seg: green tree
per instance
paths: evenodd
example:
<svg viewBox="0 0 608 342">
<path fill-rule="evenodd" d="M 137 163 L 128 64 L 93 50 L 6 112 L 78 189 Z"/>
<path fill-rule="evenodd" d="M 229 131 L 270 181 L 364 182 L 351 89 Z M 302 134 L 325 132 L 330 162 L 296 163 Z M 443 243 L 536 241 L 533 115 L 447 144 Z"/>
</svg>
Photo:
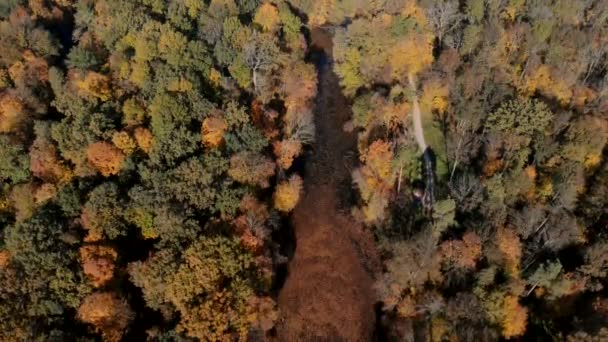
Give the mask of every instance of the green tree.
<svg viewBox="0 0 608 342">
<path fill-rule="evenodd" d="M 456 208 L 456 204 L 454 200 L 450 199 L 439 201 L 434 205 L 433 210 L 433 218 L 434 222 L 433 227 L 433 235 L 438 238 L 450 227 L 456 225 L 457 223 L 455 219 Z"/>
<path fill-rule="evenodd" d="M 88 239 L 91 241 L 96 241 L 103 238 L 114 239 L 122 235 L 126 235 L 128 228 L 124 221 L 124 200 L 121 195 L 117 184 L 112 182 L 106 182 L 95 188 L 90 192 L 82 210 L 81 219 L 81 223 L 88 232 Z"/>
<path fill-rule="evenodd" d="M 14 184 L 20 183 L 27 180 L 30 176 L 29 167 L 29 158 L 22 145 L 7 135 L 0 135 L 0 180 Z"/>
<path fill-rule="evenodd" d="M 67 236 L 72 233 L 68 224 L 62 220 L 61 212 L 51 205 L 46 205 L 38 210 L 31 218 L 7 227 L 4 232 L 4 243 L 11 256 L 11 263 L 9 267 L 0 269 L 0 282 L 2 286 L 0 290 L 0 308 L 1 324 L 0 335 L 3 339 L 7 338 L 30 339 L 37 338 L 51 331 L 53 326 L 70 318 L 66 316 L 67 310 L 77 308 L 81 301 L 91 290 L 78 264 L 77 246 L 68 242 Z"/>
</svg>

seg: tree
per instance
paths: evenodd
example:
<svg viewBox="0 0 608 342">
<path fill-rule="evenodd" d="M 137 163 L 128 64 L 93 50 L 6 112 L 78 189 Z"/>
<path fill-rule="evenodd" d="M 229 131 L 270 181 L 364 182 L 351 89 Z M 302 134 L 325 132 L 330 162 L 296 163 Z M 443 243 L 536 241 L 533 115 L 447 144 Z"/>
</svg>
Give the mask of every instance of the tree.
<svg viewBox="0 0 608 342">
<path fill-rule="evenodd" d="M 531 287 L 528 293 L 530 293 L 535 290 L 538 296 L 545 296 L 550 300 L 554 300 L 564 296 L 570 295 L 584 288 L 584 283 L 582 284 L 573 279 L 570 275 L 562 273 L 563 267 L 559 261 L 555 261 L 540 265 L 530 276 L 527 280 L 527 282 Z"/>
<path fill-rule="evenodd" d="M 387 274 L 390 280 L 389 285 L 392 281 L 397 285 L 400 291 L 404 291 L 413 288 L 415 291 L 422 288 L 425 283 L 434 284 L 441 283 L 443 277 L 441 271 L 441 255 L 438 250 L 436 244 L 435 239 L 431 237 L 430 232 L 427 230 L 417 234 L 410 239 L 405 241 L 394 242 L 390 249 L 393 255 L 386 263 L 387 270 Z"/>
<path fill-rule="evenodd" d="M 456 225 L 457 223 L 455 219 L 456 208 L 456 204 L 454 200 L 449 199 L 439 201 L 434 205 L 432 214 L 434 219 L 433 232 L 433 236 L 436 238 L 440 238 L 443 233 L 450 227 Z"/>
<path fill-rule="evenodd" d="M 519 266 L 522 253 L 521 241 L 514 231 L 510 229 L 498 229 L 496 237 L 497 241 L 496 241 L 498 249 L 503 253 L 505 260 L 505 266 L 507 270 L 511 276 L 517 277 L 519 270 Z"/>
<path fill-rule="evenodd" d="M 254 32 L 250 40 L 244 45 L 243 52 L 244 60 L 248 68 L 251 70 L 253 87 L 256 92 L 267 86 L 265 77 L 277 67 L 276 61 L 279 54 L 279 51 L 273 38 L 270 36 Z M 243 86 L 248 86 L 248 84 L 243 84 Z"/>
<path fill-rule="evenodd" d="M 278 184 L 273 198 L 274 202 L 274 207 L 278 210 L 284 212 L 288 212 L 294 209 L 300 198 L 303 186 L 303 182 L 300 176 L 293 174 L 289 179 Z"/>
<path fill-rule="evenodd" d="M 153 144 L 153 138 L 154 140 L 152 133 L 148 129 L 141 127 L 139 127 L 135 129 L 133 134 L 138 147 L 143 151 L 146 153 L 149 153 L 151 148 Z"/>
<path fill-rule="evenodd" d="M 27 114 L 25 106 L 22 101 L 15 97 L 5 93 L 0 95 L 0 133 L 9 133 L 13 131 L 19 130 L 20 126 L 27 118 Z"/>
<path fill-rule="evenodd" d="M 104 238 L 114 239 L 121 235 L 126 235 L 128 228 L 123 220 L 124 214 L 124 204 L 120 194 L 118 185 L 112 182 L 108 182 L 102 184 L 91 191 L 85 204 L 82 209 L 80 219 L 82 226 L 86 229 L 88 234 L 84 241 L 92 242 L 98 241 Z"/>
<path fill-rule="evenodd" d="M 443 40 L 446 34 L 456 29 L 463 17 L 458 8 L 458 3 L 450 0 L 436 1 L 426 10 L 426 17 L 428 18 L 429 24 L 437 37 L 440 44 L 443 44 Z"/>
<path fill-rule="evenodd" d="M 266 31 L 275 31 L 280 22 L 279 12 L 275 6 L 269 2 L 265 2 L 258 8 L 256 13 L 254 17 L 254 22 L 258 24 Z"/>
<path fill-rule="evenodd" d="M 504 317 L 502 322 L 503 330 L 503 336 L 507 338 L 519 336 L 523 334 L 526 329 L 528 313 L 526 308 L 523 307 L 519 302 L 518 298 L 514 296 L 507 296 L 504 300 Z"/>
<path fill-rule="evenodd" d="M 398 42 L 392 48 L 390 52 L 390 64 L 392 77 L 397 80 L 405 81 L 409 75 L 415 75 L 431 65 L 433 61 L 432 46 L 433 37 L 429 35 L 422 35 L 412 35 L 405 39 Z"/>
<path fill-rule="evenodd" d="M 362 198 L 366 205 L 363 209 L 364 220 L 369 223 L 376 223 L 382 221 L 385 217 L 386 209 L 388 206 L 388 199 L 394 183 L 395 175 L 393 168 L 393 152 L 389 143 L 382 140 L 376 140 L 370 145 L 365 154 L 360 157 L 364 165 L 360 168 L 353 171 L 353 180 L 358 188 Z"/>
<path fill-rule="evenodd" d="M 559 78 L 554 75 L 555 73 L 551 67 L 547 65 L 541 65 L 532 73 L 526 78 L 523 90 L 529 94 L 533 94 L 537 90 L 543 94 L 556 99 L 562 104 L 564 105 L 570 102 L 572 95 L 571 85 L 567 84 L 563 78 Z"/>
<path fill-rule="evenodd" d="M 13 280 L 2 279 L 3 288 L 1 296 L 14 299 L 15 304 L 20 303 L 12 314 L 23 314 L 31 320 L 27 325 L 31 325 L 38 320 L 44 326 L 56 319 L 61 320 L 63 313 L 69 308 L 76 308 L 82 299 L 90 290 L 84 281 L 84 275 L 77 266 L 77 247 L 67 242 L 66 236 L 70 233 L 68 225 L 62 220 L 61 212 L 53 205 L 47 204 L 39 209 L 29 218 L 6 227 L 4 233 L 4 241 L 6 245 L 6 250 L 11 254 L 11 263 L 15 268 L 9 271 L 0 271 L 2 277 L 14 277 Z M 12 301 L 4 302 L 0 307 L 4 308 Z M 18 288 L 11 288 L 14 284 Z"/>
<path fill-rule="evenodd" d="M 125 156 L 119 148 L 107 142 L 97 142 L 87 147 L 87 158 L 92 167 L 99 171 L 103 176 L 107 177 L 118 174 L 121 170 L 122 164 L 125 160 Z"/>
<path fill-rule="evenodd" d="M 124 131 L 120 131 L 113 134 L 112 138 L 112 142 L 114 146 L 118 148 L 123 154 L 127 156 L 133 153 L 137 149 L 137 144 L 135 140 L 130 136 L 128 132 Z"/>
<path fill-rule="evenodd" d="M 191 337 L 206 340 L 233 338 L 245 338 L 250 324 L 245 315 L 249 308 L 248 300 L 253 294 L 253 287 L 255 283 L 255 273 L 251 273 L 253 265 L 253 258 L 242 249 L 238 240 L 221 237 L 205 237 L 197 240 L 188 248 L 179 259 L 166 252 L 157 253 L 143 263 L 137 262 L 129 265 L 129 272 L 135 284 L 141 287 L 148 303 L 152 308 L 167 305 L 179 311 L 181 315 L 177 330 Z"/>
<path fill-rule="evenodd" d="M 78 318 L 82 321 L 86 323 L 92 324 L 97 331 L 101 332 L 105 340 L 113 342 L 120 341 L 126 329 L 134 318 L 135 314 L 131 309 L 127 302 L 116 294 L 111 292 L 96 292 L 86 297 L 78 309 Z"/>
<path fill-rule="evenodd" d="M 33 183 L 23 183 L 15 186 L 11 189 L 10 196 L 10 201 L 15 211 L 15 219 L 20 222 L 29 218 L 34 214 L 36 207 L 34 195 L 35 189 Z"/>
<path fill-rule="evenodd" d="M 545 134 L 553 118 L 553 114 L 545 103 L 539 100 L 524 98 L 507 101 L 500 106 L 496 111 L 489 115 L 485 124 L 488 129 L 521 135 L 528 137 L 532 137 L 536 133 Z"/>
<path fill-rule="evenodd" d="M 84 273 L 85 273 L 95 287 L 100 287 L 104 285 L 113 278 L 114 274 L 115 264 L 118 254 L 113 248 L 109 247 L 94 245 L 87 245 L 80 248 L 79 251 L 80 258 Z"/>
<path fill-rule="evenodd" d="M 269 186 L 269 178 L 275 174 L 275 163 L 270 159 L 260 154 L 253 153 L 244 151 L 233 155 L 230 160 L 230 167 L 228 170 L 228 175 L 237 181 L 246 184 L 259 186 L 265 188 Z"/>
<path fill-rule="evenodd" d="M 228 127 L 226 123 L 223 119 L 215 117 L 210 117 L 203 120 L 202 129 L 202 140 L 204 145 L 208 147 L 213 148 L 218 147 L 222 143 L 224 139 L 223 137 L 224 133 Z"/>
<path fill-rule="evenodd" d="M 122 120 L 125 125 L 129 126 L 141 124 L 144 120 L 146 115 L 145 108 L 134 99 L 130 98 L 123 102 L 122 109 L 123 118 Z"/>
<path fill-rule="evenodd" d="M 23 146 L 6 135 L 0 135 L 0 180 L 4 182 L 8 181 L 14 184 L 20 183 L 27 180 L 30 175 L 29 169 L 30 163 L 25 152 Z"/>
<path fill-rule="evenodd" d="M 588 116 L 582 116 L 571 123 L 566 135 L 568 137 L 569 143 L 564 146 L 564 156 L 569 159 L 574 160 L 584 165 L 586 169 L 591 170 L 599 166 L 603 158 L 601 152 L 606 144 L 606 139 L 608 139 L 608 121 L 599 118 Z"/>
<path fill-rule="evenodd" d="M 608 256 L 605 251 L 608 251 L 608 243 L 604 242 L 599 242 L 593 244 L 586 248 L 584 255 L 585 259 L 585 264 L 580 267 L 581 272 L 589 276 L 596 278 L 605 278 L 608 274 Z"/>
<path fill-rule="evenodd" d="M 241 240 L 245 248 L 254 255 L 259 255 L 263 253 L 265 245 L 271 241 L 271 230 L 267 222 L 270 216 L 267 206 L 259 201 L 251 195 L 245 195 L 241 201 L 239 210 L 243 213 L 233 221 L 237 234 L 241 235 Z"/>
<path fill-rule="evenodd" d="M 94 51 L 92 51 L 86 47 L 81 44 L 74 46 L 70 51 L 68 55 L 67 65 L 71 68 L 75 68 L 85 70 L 96 66 L 100 63 Z"/>
<path fill-rule="evenodd" d="M 42 131 L 34 141 L 30 148 L 29 161 L 32 174 L 36 177 L 44 181 L 52 183 L 66 183 L 73 177 L 73 173 L 60 157 L 56 147 L 48 136 L 44 135 L 51 132 L 42 133 Z M 42 130 L 46 130 L 46 128 L 39 128 Z"/>
<path fill-rule="evenodd" d="M 186 95 L 171 95 L 162 91 L 156 95 L 149 106 L 148 111 L 150 118 L 150 123 L 149 128 L 154 138 L 152 146 L 149 154 L 152 161 L 156 164 L 166 164 L 172 167 L 177 160 L 196 150 L 200 145 L 200 135 L 190 130 L 188 126 L 198 119 L 200 114 L 211 110 L 210 105 L 207 100 L 190 97 Z M 200 125 L 199 121 L 196 125 Z"/>
<path fill-rule="evenodd" d="M 317 77 L 315 68 L 310 64 L 304 63 L 296 59 L 291 61 L 284 69 L 282 72 L 281 79 L 282 89 L 286 98 L 286 106 L 297 106 L 308 105 L 308 102 L 313 99 L 317 92 Z"/>
<path fill-rule="evenodd" d="M 158 42 L 158 51 L 161 57 L 166 60 L 168 64 L 176 66 L 182 64 L 186 60 L 185 56 L 188 43 L 188 39 L 178 31 L 173 30 L 169 25 L 163 25 L 160 29 L 160 36 Z"/>
<path fill-rule="evenodd" d="M 502 103 L 498 109 L 489 115 L 485 123 L 485 127 L 492 132 L 496 132 L 498 141 L 501 143 L 505 151 L 505 158 L 508 163 L 507 166 L 519 171 L 524 168 L 530 153 L 529 147 L 533 139 L 538 140 L 550 134 L 549 129 L 554 115 L 545 103 L 540 101 L 527 98 L 521 98 L 516 100 L 512 100 Z"/>
<path fill-rule="evenodd" d="M 109 79 L 107 76 L 92 71 L 88 71 L 84 76 L 79 75 L 75 73 L 71 75 L 68 77 L 74 77 L 73 81 L 76 87 L 80 92 L 81 96 L 89 96 L 98 99 L 102 101 L 106 101 L 110 99 L 112 95 L 111 94 Z"/>
<path fill-rule="evenodd" d="M 277 141 L 273 144 L 273 149 L 274 153 L 277 158 L 277 163 L 281 168 L 286 170 L 290 168 L 295 158 L 301 154 L 302 150 L 302 145 L 300 141 L 293 139 Z"/>
<path fill-rule="evenodd" d="M 443 242 L 440 246 L 444 260 L 452 262 L 459 267 L 471 269 L 475 267 L 477 260 L 481 257 L 482 247 L 481 240 L 479 236 L 473 232 L 468 232 L 463 235 L 462 240 L 450 240 Z"/>
</svg>

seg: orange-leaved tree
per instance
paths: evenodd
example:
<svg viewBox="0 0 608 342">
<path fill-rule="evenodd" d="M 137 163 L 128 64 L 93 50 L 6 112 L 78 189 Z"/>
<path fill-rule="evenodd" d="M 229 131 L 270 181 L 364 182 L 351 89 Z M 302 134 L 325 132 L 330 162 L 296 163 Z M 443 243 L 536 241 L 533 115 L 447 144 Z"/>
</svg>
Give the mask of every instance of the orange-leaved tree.
<svg viewBox="0 0 608 342">
<path fill-rule="evenodd" d="M 104 246 L 92 245 L 87 245 L 80 248 L 79 253 L 84 273 L 88 276 L 92 284 L 96 287 L 102 286 L 112 279 L 114 275 L 115 264 L 118 254 L 113 248 Z"/>
<path fill-rule="evenodd" d="M 90 145 L 87 149 L 87 158 L 91 166 L 93 167 L 103 175 L 107 177 L 109 176 L 118 174 L 120 170 L 125 157 L 121 150 L 112 144 L 105 142 L 97 142 Z"/>
<path fill-rule="evenodd" d="M 224 119 L 217 117 L 208 117 L 203 120 L 202 127 L 202 139 L 203 143 L 206 147 L 213 148 L 218 147 L 224 140 L 224 134 L 228 127 L 227 123 Z"/>
</svg>

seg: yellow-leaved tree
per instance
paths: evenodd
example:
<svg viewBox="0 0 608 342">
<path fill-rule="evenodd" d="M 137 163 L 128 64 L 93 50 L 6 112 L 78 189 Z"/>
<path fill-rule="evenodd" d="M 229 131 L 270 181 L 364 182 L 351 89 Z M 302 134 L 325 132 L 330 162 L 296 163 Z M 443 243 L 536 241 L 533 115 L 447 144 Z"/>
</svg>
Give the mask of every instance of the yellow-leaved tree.
<svg viewBox="0 0 608 342">
<path fill-rule="evenodd" d="M 284 212 L 288 212 L 292 210 L 297 204 L 299 200 L 303 186 L 302 178 L 298 175 L 293 174 L 287 181 L 281 182 L 277 187 L 274 196 L 274 207 L 278 210 Z"/>
<path fill-rule="evenodd" d="M 279 13 L 277 9 L 272 3 L 266 2 L 259 7 L 254 17 L 254 22 L 262 27 L 266 31 L 275 31 L 280 24 L 280 20 Z"/>
<path fill-rule="evenodd" d="M 509 295 L 504 300 L 504 315 L 502 323 L 503 331 L 503 337 L 510 338 L 522 335 L 526 330 L 528 313 L 526 308 L 521 305 L 517 296 Z"/>
<path fill-rule="evenodd" d="M 553 74 L 551 68 L 544 64 L 537 68 L 526 77 L 523 86 L 523 91 L 529 95 L 533 95 L 537 91 L 544 95 L 557 99 L 562 105 L 568 104 L 572 98 L 572 87 L 561 78 Z"/>
<path fill-rule="evenodd" d="M 108 76 L 96 72 L 90 71 L 83 77 L 80 75 L 71 74 L 71 77 L 74 77 L 74 83 L 79 92 L 83 96 L 93 97 L 103 101 L 108 101 L 111 97 L 110 81 Z"/>
<path fill-rule="evenodd" d="M 139 127 L 134 130 L 134 137 L 139 148 L 146 153 L 149 153 L 152 147 L 153 141 L 153 136 L 150 130 L 146 128 L 142 127 Z"/>
<path fill-rule="evenodd" d="M 396 80 L 405 81 L 410 74 L 417 74 L 429 66 L 433 63 L 433 46 L 434 36 L 427 33 L 411 34 L 402 40 L 398 41 L 391 49 L 389 53 L 389 65 L 391 69 L 391 76 Z"/>
<path fill-rule="evenodd" d="M 359 190 L 365 205 L 362 209 L 365 222 L 376 223 L 384 219 L 389 201 L 389 197 L 395 176 L 392 168 L 393 152 L 389 143 L 382 140 L 376 140 L 370 145 L 365 153 L 361 157 L 361 161 L 365 164 L 353 172 L 353 179 Z"/>
<path fill-rule="evenodd" d="M 17 97 L 6 94 L 0 96 L 0 133 L 7 133 L 12 131 L 18 128 L 19 124 L 25 119 L 25 107 L 21 101 Z"/>
</svg>

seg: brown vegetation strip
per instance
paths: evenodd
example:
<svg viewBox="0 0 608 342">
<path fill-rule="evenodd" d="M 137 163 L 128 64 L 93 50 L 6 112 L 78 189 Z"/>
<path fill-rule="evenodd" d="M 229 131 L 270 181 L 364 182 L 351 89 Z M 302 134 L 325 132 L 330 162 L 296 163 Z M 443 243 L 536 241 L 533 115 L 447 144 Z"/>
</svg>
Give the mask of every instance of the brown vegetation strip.
<svg viewBox="0 0 608 342">
<path fill-rule="evenodd" d="M 293 217 L 297 246 L 294 257 L 289 266 L 289 275 L 279 297 L 279 305 L 282 317 L 279 327 L 279 337 L 281 341 L 330 340 L 364 341 L 372 339 L 375 323 L 373 281 L 373 276 L 379 268 L 379 263 L 370 231 L 365 230 L 348 215 L 340 211 L 338 186 L 351 177 L 343 157 L 355 149 L 356 136 L 342 130 L 343 123 L 350 118 L 349 106 L 339 89 L 338 81 L 330 66 L 321 65 L 316 116 L 317 138 L 314 156 L 307 163 L 306 194 L 294 211 Z M 327 54 L 331 54 L 331 36 L 320 30 L 313 30 L 313 43 L 324 48 Z"/>
</svg>

